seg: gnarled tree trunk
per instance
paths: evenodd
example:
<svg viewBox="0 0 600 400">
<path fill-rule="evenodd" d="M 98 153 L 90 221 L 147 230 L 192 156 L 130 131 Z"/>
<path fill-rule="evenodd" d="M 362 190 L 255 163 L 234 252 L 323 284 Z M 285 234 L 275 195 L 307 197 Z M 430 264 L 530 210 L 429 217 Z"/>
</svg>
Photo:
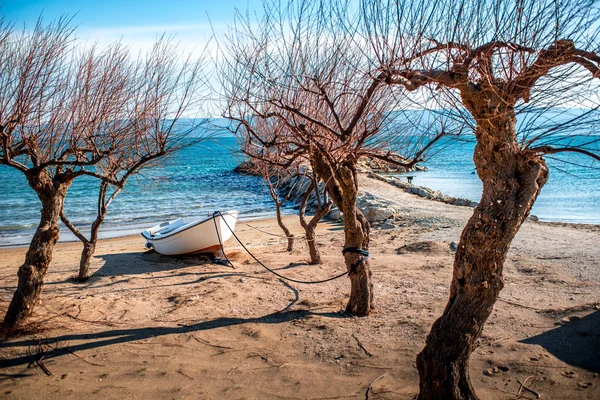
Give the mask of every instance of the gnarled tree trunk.
<svg viewBox="0 0 600 400">
<path fill-rule="evenodd" d="M 80 259 L 79 273 L 76 280 L 83 283 L 89 279 L 89 269 L 92 257 L 95 252 L 96 245 L 97 245 L 99 229 L 105 218 L 110 204 L 122 190 L 123 186 L 117 187 L 107 202 L 106 196 L 109 185 L 108 181 L 101 181 L 98 198 L 97 213 L 96 217 L 91 226 L 90 233 L 90 239 L 88 240 L 79 229 L 72 224 L 67 217 L 64 212 L 61 212 L 61 220 L 83 244 L 83 248 Z"/>
<path fill-rule="evenodd" d="M 281 211 L 281 206 L 280 204 L 276 202 L 276 216 L 277 222 L 280 227 L 284 233 L 287 239 L 287 246 L 286 250 L 289 252 L 293 251 L 294 240 L 294 236 L 287 227 L 284 223 L 282 218 Z"/>
<path fill-rule="evenodd" d="M 368 252 L 369 246 L 370 224 L 356 205 L 358 190 L 358 179 L 355 166 L 355 160 L 349 159 L 334 166 L 329 163 L 323 153 L 318 151 L 312 153 L 311 163 L 314 171 L 325 181 L 327 191 L 334 202 L 344 215 L 344 230 L 345 240 L 344 249 L 361 249 Z M 372 275 L 368 258 L 356 252 L 351 251 L 344 254 L 345 261 L 351 282 L 351 293 L 345 311 L 350 314 L 358 316 L 367 316 L 374 307 L 373 300 L 373 285 L 371 279 Z"/>
<path fill-rule="evenodd" d="M 81 282 L 85 281 L 89 279 L 89 269 L 92 257 L 95 251 L 96 244 L 97 240 L 92 239 L 92 240 L 83 243 L 83 248 L 80 259 L 79 271 L 78 273 L 77 280 Z"/>
<path fill-rule="evenodd" d="M 422 400 L 439 399 L 478 399 L 469 380 L 469 358 L 474 348 L 475 340 L 479 337 L 503 286 L 503 266 L 511 241 L 529 213 L 542 187 L 548 179 L 548 170 L 542 158 L 537 156 L 529 157 L 524 155 L 517 146 L 514 115 L 500 119 L 479 120 L 476 132 L 478 143 L 475 150 L 474 159 L 479 176 L 483 183 L 482 198 L 462 233 L 455 257 L 449 301 L 442 316 L 434 323 L 424 348 L 417 358 L 417 366 L 420 378 L 420 393 L 418 398 Z"/>
<path fill-rule="evenodd" d="M 299 215 L 300 223 L 305 231 L 305 235 L 309 249 L 309 253 L 311 258 L 310 265 L 321 264 L 320 252 L 316 243 L 316 226 L 325 215 L 331 210 L 332 202 L 327 200 L 326 193 L 321 200 L 320 191 L 316 180 L 313 176 L 313 181 L 304 195 L 300 206 Z M 314 215 L 308 223 L 306 220 L 306 211 L 307 203 L 313 189 L 316 195 L 318 205 Z"/>
<path fill-rule="evenodd" d="M 32 313 L 40 298 L 43 285 L 43 280 L 52 259 L 53 250 L 59 238 L 59 227 L 58 223 L 68 188 L 72 182 L 61 182 L 54 180 L 44 171 L 33 170 L 26 173 L 30 186 L 35 190 L 42 203 L 41 217 L 40 222 L 26 254 L 25 261 L 18 270 L 18 285 L 4 319 L 4 326 L 9 327 L 14 327 L 23 323 Z"/>
</svg>

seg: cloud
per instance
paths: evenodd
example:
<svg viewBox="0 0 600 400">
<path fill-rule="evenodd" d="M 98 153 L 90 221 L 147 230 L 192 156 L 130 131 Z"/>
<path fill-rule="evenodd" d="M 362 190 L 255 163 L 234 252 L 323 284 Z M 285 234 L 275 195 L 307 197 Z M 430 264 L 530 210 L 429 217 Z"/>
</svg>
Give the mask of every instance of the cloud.
<svg viewBox="0 0 600 400">
<path fill-rule="evenodd" d="M 125 26 L 111 27 L 100 27 L 81 29 L 77 31 L 84 36 L 92 37 L 117 36 L 128 35 L 153 34 L 153 35 L 165 33 L 192 32 L 212 32 L 212 25 L 206 24 L 193 24 L 171 25 Z"/>
</svg>

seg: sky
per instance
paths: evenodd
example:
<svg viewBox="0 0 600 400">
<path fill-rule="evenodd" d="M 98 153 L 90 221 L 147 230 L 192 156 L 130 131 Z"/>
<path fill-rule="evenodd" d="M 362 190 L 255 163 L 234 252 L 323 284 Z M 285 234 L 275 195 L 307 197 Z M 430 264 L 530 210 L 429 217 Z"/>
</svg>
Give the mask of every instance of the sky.
<svg viewBox="0 0 600 400">
<path fill-rule="evenodd" d="M 249 9 L 250 15 L 259 14 L 262 9 L 262 0 L 95 0 L 0 0 L 0 15 L 4 15 L 6 23 L 14 24 L 15 28 L 32 29 L 41 15 L 45 23 L 64 17 L 71 18 L 79 46 L 95 45 L 100 49 L 105 48 L 116 42 L 120 42 L 126 45 L 132 54 L 143 54 L 150 50 L 158 37 L 164 34 L 175 42 L 183 58 L 190 55 L 194 58 L 210 58 L 218 56 L 218 46 L 215 40 L 211 40 L 214 31 L 217 37 L 224 33 L 234 20 L 236 9 L 245 14 Z M 188 117 L 207 116 L 217 116 L 221 114 L 213 110 L 216 105 L 211 102 L 204 102 L 208 105 L 201 110 L 189 110 L 184 116 Z M 209 85 L 213 88 L 219 87 L 215 75 L 209 72 Z"/>
<path fill-rule="evenodd" d="M 4 14 L 7 22 L 14 23 L 18 27 L 33 27 L 41 15 L 46 22 L 65 16 L 72 17 L 77 36 L 82 40 L 107 45 L 119 39 L 133 48 L 143 48 L 150 45 L 156 38 L 164 33 L 175 38 L 183 47 L 201 47 L 212 34 L 212 28 L 220 34 L 233 21 L 236 8 L 245 13 L 247 9 L 257 13 L 262 8 L 261 0 L 104 0 L 0 0 L 0 14 Z"/>
</svg>

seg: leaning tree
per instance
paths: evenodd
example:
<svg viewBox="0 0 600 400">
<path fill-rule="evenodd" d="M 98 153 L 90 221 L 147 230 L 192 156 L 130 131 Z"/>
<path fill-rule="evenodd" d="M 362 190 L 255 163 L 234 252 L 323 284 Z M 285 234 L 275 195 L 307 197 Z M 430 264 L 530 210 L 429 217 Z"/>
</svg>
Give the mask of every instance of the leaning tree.
<svg viewBox="0 0 600 400">
<path fill-rule="evenodd" d="M 373 307 L 373 288 L 368 257 L 370 224 L 356 205 L 359 179 L 356 166 L 359 159 L 368 155 L 406 166 L 414 165 L 428 146 L 422 146 L 425 135 L 408 146 L 405 137 L 411 127 L 407 122 L 408 114 L 403 113 L 403 97 L 397 94 L 397 88 L 385 84 L 385 74 L 372 75 L 365 42 L 356 41 L 355 33 L 347 29 L 352 13 L 347 3 L 341 2 L 332 5 L 324 1 L 304 1 L 281 3 L 274 1 L 265 4 L 265 17 L 256 24 L 239 16 L 223 47 L 227 55 L 220 69 L 226 102 L 225 116 L 236 123 L 238 132 L 257 148 L 277 147 L 279 152 L 287 157 L 290 164 L 301 158 L 308 161 L 313 170 L 323 181 L 330 197 L 344 215 L 345 240 L 343 253 L 351 284 L 351 293 L 345 312 L 360 316 L 368 315 Z M 387 150 L 399 144 L 409 156 L 402 158 Z M 259 129 L 270 124 L 278 129 Z M 378 140 L 384 134 L 386 139 Z"/>
<path fill-rule="evenodd" d="M 143 93 L 143 88 L 156 72 L 148 70 L 149 76 L 145 76 L 142 65 L 133 60 L 121 44 L 114 45 L 99 53 L 93 48 L 85 49 L 78 47 L 68 20 L 63 19 L 48 24 L 38 23 L 32 31 L 17 31 L 3 23 L 0 28 L 0 163 L 21 171 L 41 201 L 41 219 L 18 273 L 18 285 L 4 319 L 4 326 L 10 328 L 23 323 L 31 314 L 41 295 L 44 277 L 51 261 L 54 247 L 59 237 L 59 221 L 67 191 L 75 179 L 87 175 L 118 186 L 119 182 L 112 173 L 115 169 L 109 165 L 129 151 L 140 159 L 153 150 L 143 147 L 147 144 L 153 146 L 161 140 L 160 121 L 154 117 L 161 114 L 149 113 L 143 118 L 135 113 L 143 108 L 144 100 L 150 101 L 149 110 L 173 107 L 168 101 L 154 101 L 163 96 L 168 97 L 175 95 L 167 90 Z M 144 137 L 132 138 L 131 124 L 150 124 L 154 127 L 145 143 Z M 194 89 L 197 74 L 184 73 L 183 79 Z M 164 52 L 159 57 L 170 57 Z M 142 96 L 141 101 L 136 101 L 137 96 Z M 171 72 L 178 75 L 178 68 Z"/>
<path fill-rule="evenodd" d="M 310 259 L 309 264 L 321 264 L 322 262 L 316 238 L 316 229 L 317 225 L 330 211 L 333 203 L 329 198 L 325 186 L 318 175 L 313 171 L 306 176 L 310 179 L 310 183 L 303 196 L 300 204 L 299 215 L 300 223 L 305 232 L 305 237 L 309 249 Z M 311 218 L 307 220 L 306 214 L 308 202 L 314 195 L 314 212 Z"/>
<path fill-rule="evenodd" d="M 599 139 L 590 135 L 585 126 L 598 119 L 600 66 L 599 27 L 599 4 L 592 0 L 484 0 L 476 2 L 449 0 L 445 1 L 403 0 L 387 1 L 367 0 L 363 2 L 365 36 L 369 38 L 381 71 L 388 73 L 387 84 L 402 86 L 423 103 L 433 100 L 472 126 L 476 141 L 473 159 L 483 186 L 481 201 L 463 230 L 455 257 L 449 300 L 442 316 L 434 323 L 425 345 L 417 360 L 420 382 L 419 399 L 477 399 L 469 378 L 468 359 L 503 286 L 503 265 L 512 240 L 529 213 L 549 175 L 545 158 L 570 153 L 588 156 L 600 161 Z"/>
<path fill-rule="evenodd" d="M 172 41 L 161 37 L 148 52 L 145 57 L 140 58 L 130 65 L 130 91 L 122 103 L 126 107 L 127 115 L 123 119 L 124 123 L 114 127 L 98 126 L 98 134 L 104 135 L 111 134 L 109 129 L 117 128 L 121 141 L 118 146 L 99 163 L 95 167 L 96 172 L 104 178 L 99 180 L 96 215 L 89 228 L 89 237 L 67 218 L 66 212 L 61 212 L 61 220 L 83 244 L 77 281 L 86 281 L 89 277 L 89 266 L 97 244 L 99 230 L 107 215 L 109 206 L 124 188 L 127 181 L 149 167 L 155 166 L 167 157 L 184 147 L 195 144 L 207 136 L 201 128 L 207 121 L 201 118 L 182 118 L 186 113 L 195 112 L 201 107 L 202 93 L 199 93 L 199 85 L 203 82 L 198 77 L 202 70 L 201 57 L 195 61 L 188 56 L 184 58 L 179 57 L 179 51 Z M 106 53 L 89 52 L 84 68 L 78 72 L 86 76 L 100 76 L 107 68 L 105 61 Z"/>
</svg>

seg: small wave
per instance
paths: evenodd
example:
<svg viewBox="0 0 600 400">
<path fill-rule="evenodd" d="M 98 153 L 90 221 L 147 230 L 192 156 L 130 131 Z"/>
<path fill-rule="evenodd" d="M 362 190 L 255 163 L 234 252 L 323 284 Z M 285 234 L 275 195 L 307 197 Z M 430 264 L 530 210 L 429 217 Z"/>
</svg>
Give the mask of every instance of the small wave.
<svg viewBox="0 0 600 400">
<path fill-rule="evenodd" d="M 13 232 L 17 232 L 22 230 L 29 229 L 35 227 L 35 224 L 17 224 L 13 225 L 4 225 L 0 226 L 0 232 L 4 232 L 6 231 Z"/>
</svg>

